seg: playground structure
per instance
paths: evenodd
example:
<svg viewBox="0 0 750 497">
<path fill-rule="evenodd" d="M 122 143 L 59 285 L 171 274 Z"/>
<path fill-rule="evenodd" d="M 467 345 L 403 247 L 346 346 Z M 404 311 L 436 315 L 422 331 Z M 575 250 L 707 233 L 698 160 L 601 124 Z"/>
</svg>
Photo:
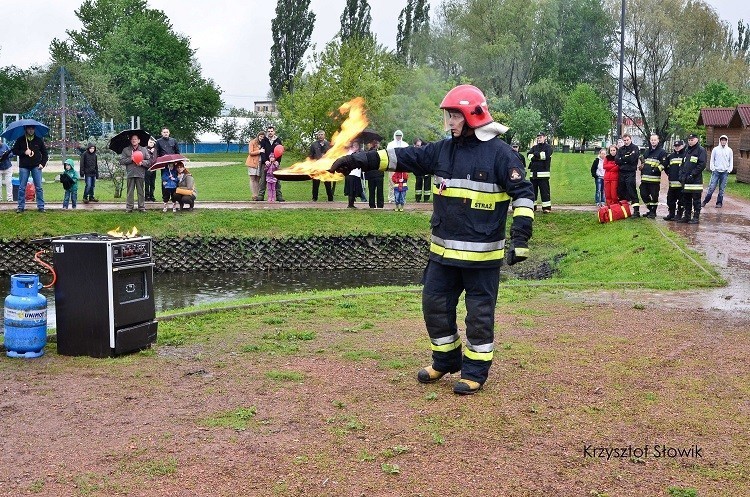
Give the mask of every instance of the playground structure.
<svg viewBox="0 0 750 497">
<path fill-rule="evenodd" d="M 103 122 L 93 109 L 86 98 L 65 67 L 61 66 L 47 84 L 36 104 L 29 111 L 18 114 L 3 114 L 3 129 L 12 122 L 21 118 L 31 118 L 46 124 L 50 129 L 48 147 L 55 151 L 59 151 L 64 161 L 69 150 L 74 150 L 77 156 L 85 147 L 89 137 L 103 136 L 105 128 L 114 127 L 109 123 Z"/>
</svg>

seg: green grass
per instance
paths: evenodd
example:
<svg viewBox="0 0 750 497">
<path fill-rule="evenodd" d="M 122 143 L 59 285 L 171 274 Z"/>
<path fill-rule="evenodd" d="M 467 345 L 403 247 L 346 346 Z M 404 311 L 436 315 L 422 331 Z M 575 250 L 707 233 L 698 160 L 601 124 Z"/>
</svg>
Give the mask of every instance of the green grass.
<svg viewBox="0 0 750 497">
<path fill-rule="evenodd" d="M 32 211 L 22 216 L 0 215 L 0 239 L 32 239 L 38 237 L 87 232 L 105 232 L 117 227 L 126 231 L 135 225 L 141 233 L 159 238 L 188 237 L 197 236 L 275 238 L 321 236 L 367 235 L 365 234 L 427 236 L 429 228 L 429 213 L 413 212 L 397 216 L 390 212 L 365 209 L 342 211 L 331 211 L 319 209 L 266 210 L 198 210 L 190 214 L 189 222 L 185 222 L 185 216 L 164 215 L 159 211 L 127 214 L 123 211 L 50 211 L 42 216 Z"/>
<path fill-rule="evenodd" d="M 213 415 L 200 420 L 200 424 L 210 427 L 226 427 L 238 430 L 245 430 L 257 414 L 257 409 L 254 405 L 250 407 L 242 407 L 232 410 L 219 412 Z"/>
</svg>

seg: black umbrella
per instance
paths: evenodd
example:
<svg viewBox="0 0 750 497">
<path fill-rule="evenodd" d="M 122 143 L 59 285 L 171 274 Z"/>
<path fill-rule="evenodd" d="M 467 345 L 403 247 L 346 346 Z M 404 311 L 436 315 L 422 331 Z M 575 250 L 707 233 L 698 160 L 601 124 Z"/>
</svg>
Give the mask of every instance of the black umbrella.
<svg viewBox="0 0 750 497">
<path fill-rule="evenodd" d="M 117 153 L 122 153 L 123 149 L 130 145 L 130 137 L 134 134 L 138 135 L 140 141 L 140 145 L 144 147 L 148 146 L 148 142 L 152 137 L 147 131 L 140 129 L 132 129 L 130 130 L 126 130 L 119 133 L 111 138 L 108 147 L 111 150 Z"/>
<path fill-rule="evenodd" d="M 357 136 L 357 140 L 365 143 L 369 143 L 375 140 L 382 141 L 383 137 L 371 128 L 366 128 Z"/>
</svg>

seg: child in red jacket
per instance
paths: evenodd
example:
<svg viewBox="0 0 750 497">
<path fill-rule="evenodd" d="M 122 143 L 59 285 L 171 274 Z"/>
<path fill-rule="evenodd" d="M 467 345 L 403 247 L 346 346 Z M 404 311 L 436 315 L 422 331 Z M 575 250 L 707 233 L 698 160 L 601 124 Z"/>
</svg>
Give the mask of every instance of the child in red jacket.
<svg viewBox="0 0 750 497">
<path fill-rule="evenodd" d="M 390 177 L 394 185 L 394 194 L 396 207 L 395 208 L 396 211 L 403 211 L 406 195 L 408 188 L 407 184 L 409 176 L 407 172 L 396 172 Z"/>
</svg>

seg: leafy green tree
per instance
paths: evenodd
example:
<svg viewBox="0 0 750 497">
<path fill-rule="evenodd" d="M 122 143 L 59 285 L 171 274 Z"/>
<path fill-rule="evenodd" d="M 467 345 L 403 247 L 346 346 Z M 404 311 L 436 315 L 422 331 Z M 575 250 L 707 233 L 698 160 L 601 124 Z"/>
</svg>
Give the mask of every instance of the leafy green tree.
<svg viewBox="0 0 750 497">
<path fill-rule="evenodd" d="M 209 129 L 222 106 L 219 88 L 210 80 L 203 79 L 188 38 L 174 33 L 169 23 L 160 11 L 149 10 L 144 13 L 125 20 L 103 40 L 104 49 L 94 60 L 93 66 L 98 73 L 108 75 L 122 100 L 125 115 L 141 115 L 141 125 L 146 129 L 158 129 L 167 125 L 177 139 L 192 140 L 199 131 Z"/>
<path fill-rule="evenodd" d="M 550 22 L 555 39 L 548 50 L 542 55 L 531 80 L 537 81 L 545 77 L 557 82 L 567 92 L 580 82 L 594 84 L 607 76 L 610 64 L 609 56 L 615 43 L 614 34 L 616 27 L 616 21 L 605 9 L 602 0 L 561 0 L 549 3 L 549 8 L 555 10 Z"/>
<path fill-rule="evenodd" d="M 72 53 L 79 54 L 84 58 L 94 58 L 107 48 L 105 38 L 116 28 L 134 17 L 137 18 L 147 11 L 147 0 L 84 0 L 79 9 L 74 12 L 83 25 L 82 30 L 65 30 L 70 39 L 70 48 Z"/>
<path fill-rule="evenodd" d="M 14 66 L 7 66 L 0 69 L 0 112 L 5 113 L 20 113 L 30 108 L 25 102 L 25 96 L 29 93 L 29 84 L 26 72 Z"/>
<path fill-rule="evenodd" d="M 404 140 L 412 144 L 415 138 L 419 137 L 427 141 L 435 141 L 445 136 L 443 111 L 439 109 L 439 105 L 445 95 L 449 91 L 451 86 L 440 78 L 435 70 L 427 67 L 416 67 L 412 69 L 404 69 L 399 75 L 399 82 L 392 95 L 386 96 L 376 112 L 371 113 L 372 127 L 380 131 L 385 137 L 389 137 L 391 133 L 397 129 L 401 129 L 405 134 Z"/>
<path fill-rule="evenodd" d="M 371 14 L 371 8 L 367 0 L 348 0 L 340 18 L 341 24 L 341 29 L 339 34 L 342 41 L 346 41 L 352 38 L 372 37 L 371 26 L 372 19 Z"/>
<path fill-rule="evenodd" d="M 417 46 L 421 35 L 426 35 L 429 29 L 429 4 L 424 0 L 408 0 L 406 5 L 401 11 L 398 18 L 396 49 L 398 56 L 407 66 L 411 67 L 422 59 L 418 54 Z"/>
<path fill-rule="evenodd" d="M 294 92 L 293 81 L 300 68 L 300 64 L 309 46 L 316 16 L 309 8 L 310 0 L 277 0 L 276 15 L 272 22 L 272 30 L 273 44 L 271 48 L 271 68 L 269 73 L 271 90 L 277 101 L 284 91 Z"/>
<path fill-rule="evenodd" d="M 68 41 L 53 40 L 50 49 L 54 65 L 65 63 L 96 112 L 103 116 L 111 116 L 118 119 L 131 115 L 141 116 L 141 125 L 147 129 L 158 129 L 167 124 L 176 138 L 190 140 L 200 131 L 208 129 L 221 108 L 220 90 L 213 82 L 202 77 L 188 38 L 175 33 L 168 18 L 162 11 L 148 8 L 146 0 L 84 0 L 80 8 L 74 12 L 84 26 L 79 30 L 68 30 Z"/>
<path fill-rule="evenodd" d="M 726 50 L 727 28 L 721 21 L 714 9 L 701 0 L 633 0 L 628 2 L 625 23 L 625 54 L 624 65 L 625 115 L 643 123 L 641 131 L 645 134 L 655 132 L 663 138 L 671 132 L 670 109 L 677 106 L 681 97 L 706 84 L 714 74 L 729 74 Z M 612 8 L 619 18 L 620 2 L 613 2 Z M 743 71 L 746 79 L 748 71 L 746 63 Z"/>
<path fill-rule="evenodd" d="M 221 136 L 221 141 L 227 143 L 226 152 L 229 152 L 229 147 L 231 143 L 238 140 L 240 134 L 240 130 L 236 118 L 221 118 L 217 124 L 215 130 Z"/>
<path fill-rule="evenodd" d="M 561 83 L 552 79 L 544 78 L 530 85 L 527 92 L 528 100 L 529 104 L 540 111 L 543 121 L 546 123 L 544 127 L 549 130 L 553 136 L 557 134 L 561 124 L 561 117 L 565 103 L 566 94 Z"/>
<path fill-rule="evenodd" d="M 712 81 L 706 85 L 703 89 L 689 96 L 682 98 L 677 106 L 671 112 L 673 121 L 675 125 L 675 131 L 680 134 L 695 133 L 701 135 L 705 135 L 705 127 L 696 125 L 700 112 L 700 108 L 721 107 L 734 107 L 745 100 L 747 95 L 731 90 L 724 81 Z"/>
<path fill-rule="evenodd" d="M 543 120 L 539 110 L 528 106 L 517 109 L 512 115 L 508 125 L 511 128 L 509 132 L 515 141 L 516 139 L 519 143 L 521 151 L 528 147 L 532 140 L 544 126 Z"/>
<path fill-rule="evenodd" d="M 610 130 L 613 116 L 605 100 L 601 98 L 589 84 L 580 83 L 567 98 L 562 115 L 562 130 L 566 135 L 579 140 L 583 146 L 591 139 L 597 136 L 604 135 Z"/>
<path fill-rule="evenodd" d="M 312 138 L 315 129 L 324 129 L 330 137 L 339 128 L 343 118 L 338 113 L 339 106 L 358 96 L 364 96 L 368 115 L 375 115 L 382 106 L 386 97 L 391 94 L 398 83 L 398 64 L 393 54 L 372 38 L 353 38 L 343 43 L 336 39 L 328 43 L 322 52 L 313 54 L 308 65 L 311 69 L 307 72 L 297 76 L 294 82 L 295 92 L 283 92 L 277 103 L 285 129 L 284 138 L 285 147 L 304 149 Z"/>
</svg>

